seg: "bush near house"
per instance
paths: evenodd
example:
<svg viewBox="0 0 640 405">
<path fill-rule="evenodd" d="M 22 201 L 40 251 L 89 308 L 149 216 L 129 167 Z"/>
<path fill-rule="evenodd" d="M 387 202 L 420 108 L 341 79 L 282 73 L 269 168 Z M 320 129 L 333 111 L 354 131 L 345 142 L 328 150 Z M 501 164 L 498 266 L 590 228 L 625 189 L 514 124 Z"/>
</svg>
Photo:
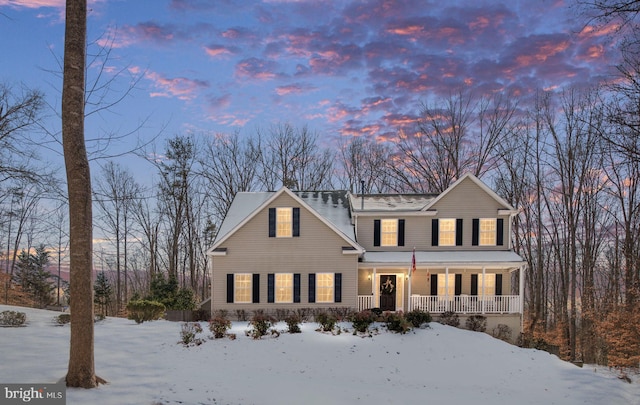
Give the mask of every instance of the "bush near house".
<svg viewBox="0 0 640 405">
<path fill-rule="evenodd" d="M 384 322 L 388 330 L 394 332 L 404 334 L 411 330 L 412 324 L 407 320 L 402 312 L 395 313 L 393 312 L 387 312 L 383 314 Z"/>
<path fill-rule="evenodd" d="M 457 327 L 459 326 L 460 322 L 458 314 L 452 311 L 446 311 L 440 315 L 439 323 L 446 325 Z"/>
<path fill-rule="evenodd" d="M 232 325 L 230 320 L 224 316 L 218 315 L 209 321 L 209 330 L 213 333 L 215 339 L 219 339 L 224 337 L 229 329 L 230 329 Z"/>
<path fill-rule="evenodd" d="M 368 331 L 368 327 L 375 321 L 377 317 L 372 311 L 368 310 L 364 310 L 353 314 L 350 319 L 356 332 L 364 333 Z"/>
<path fill-rule="evenodd" d="M 469 330 L 481 332 L 486 332 L 487 317 L 480 315 L 473 315 L 468 317 L 465 323 L 466 328 Z"/>
<path fill-rule="evenodd" d="M 405 314 L 405 318 L 412 324 L 414 328 L 420 328 L 423 324 L 427 324 L 431 322 L 432 318 L 429 312 L 418 309 L 413 309 L 413 310 Z"/>
<path fill-rule="evenodd" d="M 134 320 L 138 324 L 148 321 L 156 320 L 162 318 L 166 309 L 165 305 L 157 301 L 141 300 L 130 300 L 126 307 L 128 314 L 128 319 Z"/>
<path fill-rule="evenodd" d="M 316 322 L 319 323 L 323 332 L 328 332 L 333 330 L 337 322 L 337 318 L 332 314 L 323 311 L 316 314 L 315 317 Z"/>
<path fill-rule="evenodd" d="M 26 322 L 26 315 L 24 312 L 20 312 L 7 310 L 7 311 L 0 312 L 0 326 L 11 327 L 15 327 L 24 326 Z"/>
</svg>

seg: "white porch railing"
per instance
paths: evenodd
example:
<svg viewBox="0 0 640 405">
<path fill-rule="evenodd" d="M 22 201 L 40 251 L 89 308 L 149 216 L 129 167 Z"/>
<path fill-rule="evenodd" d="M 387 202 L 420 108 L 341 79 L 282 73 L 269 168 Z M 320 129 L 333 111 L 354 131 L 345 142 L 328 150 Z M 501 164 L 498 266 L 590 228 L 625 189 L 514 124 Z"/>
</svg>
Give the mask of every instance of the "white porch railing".
<svg viewBox="0 0 640 405">
<path fill-rule="evenodd" d="M 359 295 L 358 298 L 358 310 L 361 311 L 367 309 L 373 308 L 374 306 L 374 296 L 372 295 Z"/>
<path fill-rule="evenodd" d="M 501 313 L 522 313 L 519 295 L 483 296 L 475 296 L 461 295 L 452 297 L 438 296 L 411 295 L 410 299 L 409 308 L 413 310 L 417 308 L 432 313 L 442 313 L 448 311 L 452 311 L 457 313 L 470 314 Z M 374 300 L 372 295 L 367 295 L 363 296 L 358 296 L 358 306 L 359 310 L 369 309 L 373 307 Z"/>
</svg>

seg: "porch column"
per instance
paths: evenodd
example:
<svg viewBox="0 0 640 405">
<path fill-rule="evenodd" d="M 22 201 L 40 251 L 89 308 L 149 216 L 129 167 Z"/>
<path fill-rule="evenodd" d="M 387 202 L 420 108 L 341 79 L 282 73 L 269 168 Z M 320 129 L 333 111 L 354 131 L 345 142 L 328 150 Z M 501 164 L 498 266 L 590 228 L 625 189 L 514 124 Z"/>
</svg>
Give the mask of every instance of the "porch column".
<svg viewBox="0 0 640 405">
<path fill-rule="evenodd" d="M 408 312 L 412 310 L 411 306 L 412 306 L 411 300 L 411 296 L 412 276 L 412 268 L 411 265 L 408 269 L 408 281 L 409 281 L 408 285 L 407 310 L 404 312 Z"/>
<path fill-rule="evenodd" d="M 377 284 L 376 286 L 377 278 L 376 273 L 376 269 L 374 266 L 373 270 L 372 279 L 372 289 L 373 301 L 372 303 L 373 307 L 377 307 L 380 306 L 376 303 L 377 291 Z"/>
<path fill-rule="evenodd" d="M 486 268 L 484 265 L 482 268 L 482 290 L 481 294 L 482 294 L 481 308 L 481 312 L 484 316 L 485 312 L 485 282 Z"/>
<path fill-rule="evenodd" d="M 448 291 L 448 280 L 449 280 L 448 276 L 449 272 L 449 268 L 447 267 L 445 267 L 445 310 L 448 311 L 450 310 L 449 296 Z"/>
<path fill-rule="evenodd" d="M 519 273 L 519 304 L 520 306 L 519 311 L 521 318 L 521 333 L 524 329 L 524 319 L 523 315 L 524 301 L 524 270 L 526 266 L 526 264 L 524 264 L 520 266 Z"/>
</svg>

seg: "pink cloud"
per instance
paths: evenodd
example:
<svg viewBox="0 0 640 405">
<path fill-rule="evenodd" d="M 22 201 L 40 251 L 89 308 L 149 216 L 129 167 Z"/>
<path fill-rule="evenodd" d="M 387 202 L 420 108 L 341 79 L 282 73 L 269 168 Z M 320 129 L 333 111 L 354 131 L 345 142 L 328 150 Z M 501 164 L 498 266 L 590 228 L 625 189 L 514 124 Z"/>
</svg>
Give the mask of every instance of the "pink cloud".
<svg viewBox="0 0 640 405">
<path fill-rule="evenodd" d="M 229 56 L 234 54 L 238 51 L 237 50 L 221 45 L 210 45 L 204 47 L 206 54 L 214 58 L 219 57 Z"/>
<path fill-rule="evenodd" d="M 290 85 L 280 86 L 276 87 L 276 93 L 280 96 L 288 95 L 293 94 L 302 94 L 316 89 L 316 87 L 307 84 L 295 83 Z"/>
<path fill-rule="evenodd" d="M 237 77 L 244 78 L 248 78 L 260 80 L 272 80 L 279 76 L 275 71 L 277 67 L 276 63 L 272 61 L 252 57 L 252 58 L 242 60 L 237 64 L 235 73 Z"/>
<path fill-rule="evenodd" d="M 209 84 L 205 81 L 191 79 L 183 77 L 172 78 L 168 78 L 156 72 L 147 72 L 144 77 L 153 82 L 154 86 L 159 90 L 150 93 L 150 97 L 174 97 L 185 101 L 194 99 L 197 95 L 199 91 L 203 90 L 209 87 Z"/>
</svg>

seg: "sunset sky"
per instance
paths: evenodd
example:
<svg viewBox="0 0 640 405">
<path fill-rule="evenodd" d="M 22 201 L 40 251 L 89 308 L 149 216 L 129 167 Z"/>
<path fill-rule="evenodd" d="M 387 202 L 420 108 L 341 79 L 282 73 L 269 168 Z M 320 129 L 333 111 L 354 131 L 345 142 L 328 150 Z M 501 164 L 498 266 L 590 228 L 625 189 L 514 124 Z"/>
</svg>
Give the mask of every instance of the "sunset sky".
<svg viewBox="0 0 640 405">
<path fill-rule="evenodd" d="M 368 135 L 386 139 L 395 137 L 399 129 L 410 130 L 422 105 L 465 88 L 481 95 L 502 91 L 523 101 L 537 89 L 557 89 L 594 84 L 611 76 L 616 55 L 605 32 L 595 32 L 572 6 L 572 0 L 470 1 L 377 0 L 373 1 L 276 0 L 134 0 L 89 0 L 88 41 L 111 46 L 110 60 L 102 73 L 105 80 L 120 72 L 107 99 L 114 100 L 128 85 L 131 76 L 140 78 L 133 92 L 109 112 L 98 113 L 87 122 L 87 137 L 108 133 L 125 133 L 139 128 L 135 134 L 144 138 L 161 132 L 165 138 L 184 133 L 238 132 L 249 135 L 284 121 L 299 127 L 306 125 L 326 140 L 345 135 Z M 64 35 L 64 0 L 0 0 L 0 82 L 43 90 L 50 104 L 59 110 L 61 82 L 59 75 Z M 51 129 L 60 123 L 52 118 Z M 93 78 L 99 69 L 92 67 Z"/>
</svg>

